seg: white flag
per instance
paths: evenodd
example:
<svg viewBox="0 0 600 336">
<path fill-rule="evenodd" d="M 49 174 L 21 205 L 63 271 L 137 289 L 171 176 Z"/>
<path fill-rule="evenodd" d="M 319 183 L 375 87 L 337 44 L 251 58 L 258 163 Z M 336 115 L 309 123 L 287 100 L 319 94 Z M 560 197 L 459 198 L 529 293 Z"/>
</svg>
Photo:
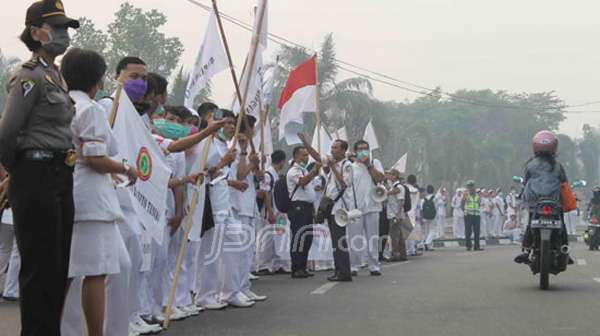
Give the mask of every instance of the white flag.
<svg viewBox="0 0 600 336">
<path fill-rule="evenodd" d="M 139 176 L 136 184 L 128 188 L 130 200 L 139 220 L 155 241 L 161 244 L 163 240 L 164 223 L 162 222 L 166 209 L 166 201 L 168 189 L 168 183 L 171 175 L 171 171 L 161 149 L 141 118 L 125 92 L 120 97 L 119 105 L 113 131 L 119 145 L 119 154 L 115 159 L 120 160 L 125 159 L 135 167 Z"/>
<path fill-rule="evenodd" d="M 409 153 L 406 153 L 396 162 L 392 168 L 397 170 L 401 173 L 406 173 L 407 159 L 407 154 Z"/>
<path fill-rule="evenodd" d="M 273 153 L 273 145 L 271 129 L 271 124 L 268 117 L 267 115 L 264 125 L 264 154 L 268 156 Z M 257 148 L 260 143 L 260 128 L 259 130 L 260 125 L 257 120 L 253 142 Z"/>
<path fill-rule="evenodd" d="M 365 130 L 365 133 L 363 139 L 369 143 L 369 147 L 371 151 L 379 148 L 379 146 L 372 122 L 372 119 L 368 124 Z"/>
<path fill-rule="evenodd" d="M 316 126 L 314 131 L 311 145 L 314 149 L 318 151 L 321 157 L 329 155 L 331 151 L 331 148 L 333 144 L 333 140 L 325 129 L 321 125 L 320 130 L 320 149 L 318 145 L 317 130 Z M 312 156 L 309 161 L 313 161 Z"/>
<path fill-rule="evenodd" d="M 210 78 L 228 68 L 228 64 L 227 59 L 220 37 L 215 14 L 211 11 L 203 43 L 198 53 L 194 67 L 190 75 L 186 88 L 184 104 L 187 108 L 194 109 L 194 100 L 199 93 L 206 85 Z"/>
<path fill-rule="evenodd" d="M 267 0 L 260 0 L 257 13 L 255 16 L 254 28 L 251 42 L 250 53 L 256 44 L 256 52 L 254 64 L 250 78 L 248 83 L 248 74 L 250 65 L 248 64 L 252 55 L 248 55 L 239 83 L 242 100 L 246 92 L 245 109 L 245 114 L 253 116 L 258 119 L 260 113 L 259 108 L 262 95 L 262 90 L 264 69 L 262 55 L 267 46 L 268 36 L 268 4 Z M 232 109 L 235 114 L 239 114 L 240 110 L 240 103 L 236 96 Z M 264 3 L 264 11 L 260 34 L 258 31 L 258 27 L 261 15 L 260 11 L 263 7 Z"/>
</svg>

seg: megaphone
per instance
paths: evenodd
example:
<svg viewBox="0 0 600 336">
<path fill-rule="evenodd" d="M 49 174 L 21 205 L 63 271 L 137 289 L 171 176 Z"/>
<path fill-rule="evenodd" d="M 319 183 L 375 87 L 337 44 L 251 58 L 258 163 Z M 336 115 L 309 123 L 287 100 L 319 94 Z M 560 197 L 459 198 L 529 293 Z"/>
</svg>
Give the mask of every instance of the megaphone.
<svg viewBox="0 0 600 336">
<path fill-rule="evenodd" d="M 387 190 L 384 186 L 378 185 L 372 189 L 370 194 L 372 199 L 376 202 L 380 203 L 386 200 L 387 198 L 388 191 Z"/>
<path fill-rule="evenodd" d="M 335 213 L 334 217 L 337 225 L 341 227 L 345 227 L 353 220 L 362 216 L 362 212 L 358 209 L 354 209 L 349 211 L 344 209 L 338 209 Z"/>
</svg>

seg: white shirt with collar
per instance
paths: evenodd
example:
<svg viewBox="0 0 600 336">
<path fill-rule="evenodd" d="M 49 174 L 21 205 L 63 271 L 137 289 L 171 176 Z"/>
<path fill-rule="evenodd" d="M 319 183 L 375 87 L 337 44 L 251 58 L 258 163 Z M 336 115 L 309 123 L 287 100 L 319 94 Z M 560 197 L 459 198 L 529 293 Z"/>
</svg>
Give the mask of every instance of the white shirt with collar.
<svg viewBox="0 0 600 336">
<path fill-rule="evenodd" d="M 374 189 L 375 185 L 366 165 L 355 161 L 353 164 L 353 178 L 354 190 L 356 194 L 357 207 L 364 214 L 382 211 L 382 204 L 373 200 L 371 196 L 371 191 Z M 380 161 L 376 159 L 373 159 L 372 164 L 376 170 L 383 174 L 384 170 Z"/>
<path fill-rule="evenodd" d="M 237 212 L 240 215 L 248 217 L 254 217 L 257 212 L 258 212 L 256 198 L 256 191 L 254 177 L 254 173 L 250 171 L 244 180 L 248 184 L 248 188 L 242 192 L 230 186 L 230 199 L 233 207 Z M 228 180 L 237 180 L 237 172 L 240 161 L 240 157 L 239 155 L 232 165 Z M 247 157 L 243 157 L 249 165 L 250 163 Z"/>
<path fill-rule="evenodd" d="M 214 215 L 228 213 L 231 211 L 232 206 L 230 196 L 230 191 L 227 182 L 227 177 L 231 172 L 230 167 L 224 167 L 221 172 L 221 175 L 213 179 L 209 188 L 209 195 Z M 217 166 L 228 150 L 228 143 L 215 138 L 210 147 L 206 163 L 206 167 L 209 169 Z"/>
<path fill-rule="evenodd" d="M 342 178 L 346 186 L 343 196 L 338 201 L 334 203 L 331 214 L 334 215 L 337 210 L 342 209 L 350 210 L 356 208 L 355 201 L 354 192 L 352 184 L 353 178 L 353 164 L 348 160 L 344 159 L 336 163 L 335 168 L 342 176 Z M 333 200 L 337 198 L 342 189 L 338 181 L 333 172 L 330 172 L 327 178 L 326 192 L 326 196 Z"/>
<path fill-rule="evenodd" d="M 315 191 L 310 182 L 305 186 L 298 185 L 300 178 L 309 174 L 309 173 L 306 169 L 301 167 L 298 163 L 294 162 L 292 166 L 289 170 L 286 176 L 286 180 L 288 189 L 290 196 L 291 201 L 301 201 L 306 202 L 313 203 L 316 197 Z"/>
<path fill-rule="evenodd" d="M 405 199 L 405 190 L 403 185 L 398 181 L 397 181 L 392 184 L 392 189 L 397 188 L 399 192 L 396 194 L 388 196 L 387 215 L 388 219 L 398 218 L 398 212 L 400 212 L 400 218 L 404 218 L 404 209 L 398 209 L 399 203 Z"/>
</svg>

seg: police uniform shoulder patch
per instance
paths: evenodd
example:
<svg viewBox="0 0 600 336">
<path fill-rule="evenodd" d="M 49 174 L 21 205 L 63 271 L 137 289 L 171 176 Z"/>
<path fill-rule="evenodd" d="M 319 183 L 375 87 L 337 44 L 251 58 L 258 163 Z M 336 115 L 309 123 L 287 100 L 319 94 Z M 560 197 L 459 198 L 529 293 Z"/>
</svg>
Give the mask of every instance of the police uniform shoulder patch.
<svg viewBox="0 0 600 336">
<path fill-rule="evenodd" d="M 30 79 L 25 79 L 21 81 L 21 85 L 23 92 L 23 97 L 25 97 L 32 91 L 35 86 L 36 85 L 34 81 Z"/>
</svg>

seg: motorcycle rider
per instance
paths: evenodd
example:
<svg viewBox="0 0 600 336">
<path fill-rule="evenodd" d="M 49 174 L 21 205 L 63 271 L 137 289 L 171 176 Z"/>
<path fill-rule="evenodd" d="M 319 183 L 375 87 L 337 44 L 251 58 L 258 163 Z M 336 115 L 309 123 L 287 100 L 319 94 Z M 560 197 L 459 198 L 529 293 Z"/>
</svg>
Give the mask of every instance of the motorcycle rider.
<svg viewBox="0 0 600 336">
<path fill-rule="evenodd" d="M 593 195 L 587 207 L 586 214 L 588 220 L 592 218 L 594 216 L 598 217 L 600 220 L 600 185 L 598 186 L 597 186 L 592 189 Z"/>
<path fill-rule="evenodd" d="M 566 174 L 562 165 L 556 161 L 556 154 L 558 146 L 558 140 L 553 132 L 545 130 L 539 132 L 533 137 L 532 144 L 534 155 L 526 164 L 524 178 L 524 188 L 522 196 L 524 204 L 529 208 L 531 212 L 539 198 L 550 198 L 560 203 L 560 187 L 561 183 L 568 182 Z M 522 247 L 523 253 L 517 256 L 514 261 L 518 263 L 530 263 L 529 256 L 533 241 L 533 237 L 530 225 L 532 216 L 531 215 L 523 238 Z M 564 223 L 562 219 L 562 233 L 561 235 L 562 245 L 568 245 L 568 237 Z M 569 264 L 573 263 L 570 256 Z M 564 216 L 561 211 L 561 218 Z"/>
</svg>

